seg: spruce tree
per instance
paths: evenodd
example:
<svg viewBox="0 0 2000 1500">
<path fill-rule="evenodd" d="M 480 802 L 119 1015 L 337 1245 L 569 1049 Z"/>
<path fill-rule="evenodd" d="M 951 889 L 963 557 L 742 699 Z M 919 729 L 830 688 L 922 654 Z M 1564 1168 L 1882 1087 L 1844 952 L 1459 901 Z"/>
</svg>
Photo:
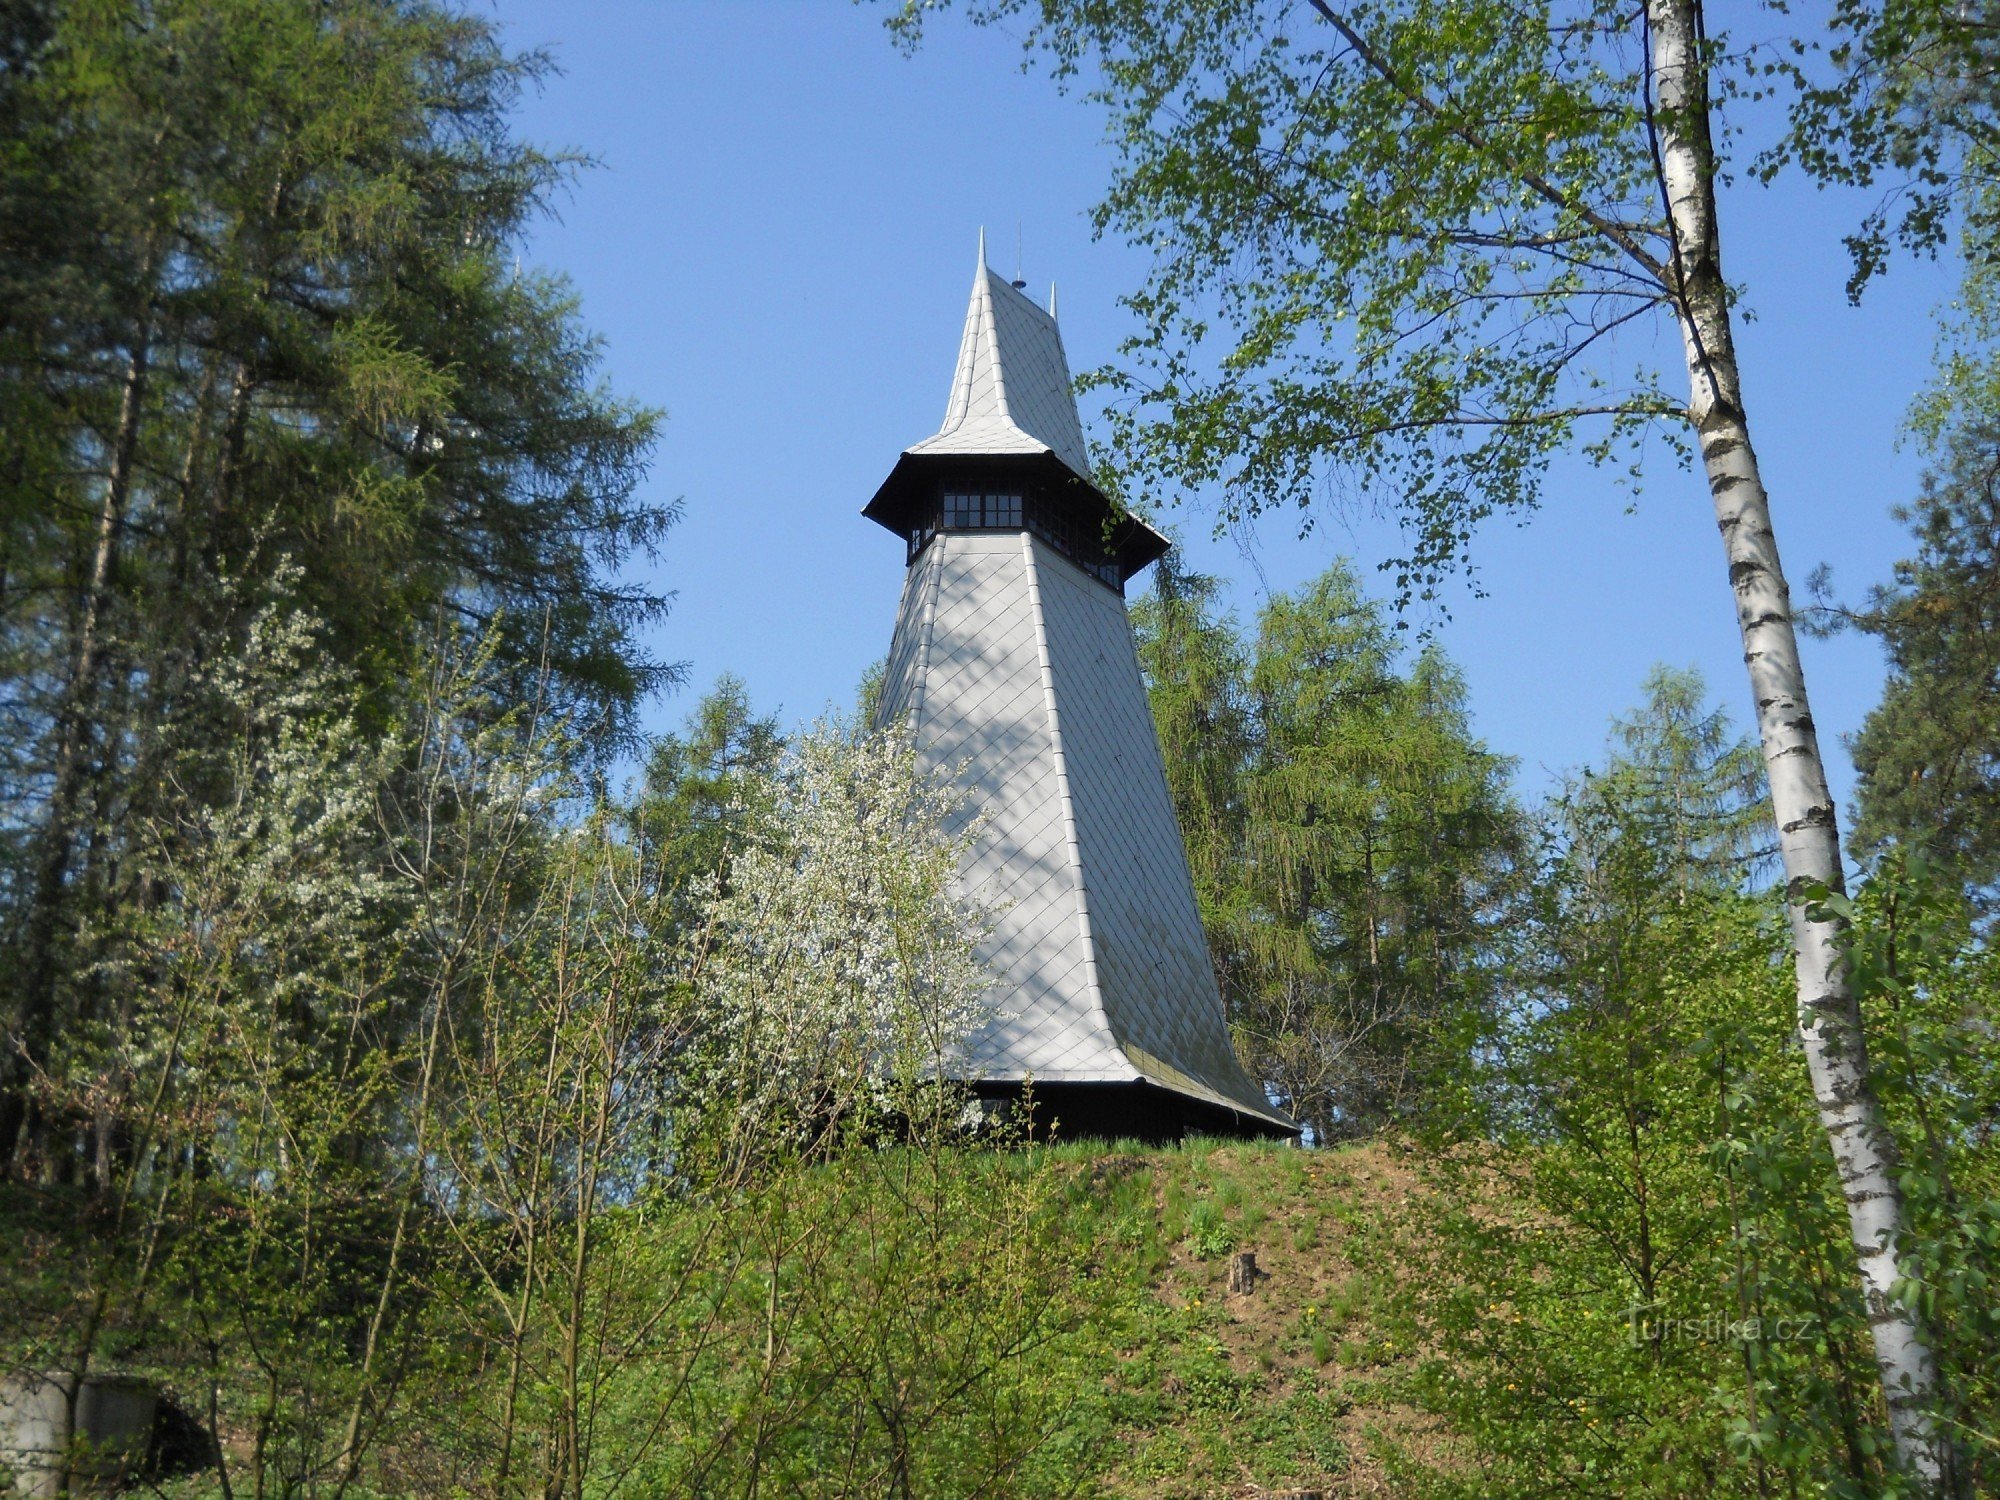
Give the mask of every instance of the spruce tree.
<svg viewBox="0 0 2000 1500">
<path fill-rule="evenodd" d="M 1898 512 L 1916 534 L 1916 553 L 1896 564 L 1893 584 L 1875 591 L 1866 607 L 1849 617 L 1858 628 L 1882 641 L 1890 671 L 1881 701 L 1866 718 L 1852 745 L 1859 780 L 1853 845 L 1866 857 L 1893 847 L 1922 850 L 1990 912 L 2000 895 L 2000 490 L 2000 424 L 1983 420 L 1953 435 L 1941 466 L 1927 475 L 1920 498 Z"/>
</svg>

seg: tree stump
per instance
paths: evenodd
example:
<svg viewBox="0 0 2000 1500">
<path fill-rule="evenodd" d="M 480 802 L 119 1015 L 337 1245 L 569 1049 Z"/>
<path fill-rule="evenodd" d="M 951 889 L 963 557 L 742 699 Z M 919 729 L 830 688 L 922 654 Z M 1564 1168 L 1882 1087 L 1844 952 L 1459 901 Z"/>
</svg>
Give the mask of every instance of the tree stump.
<svg viewBox="0 0 2000 1500">
<path fill-rule="evenodd" d="M 1254 1252 L 1239 1252 L 1232 1257 L 1228 1277 L 1228 1291 L 1234 1294 L 1247 1294 L 1253 1291 L 1259 1273 Z"/>
</svg>

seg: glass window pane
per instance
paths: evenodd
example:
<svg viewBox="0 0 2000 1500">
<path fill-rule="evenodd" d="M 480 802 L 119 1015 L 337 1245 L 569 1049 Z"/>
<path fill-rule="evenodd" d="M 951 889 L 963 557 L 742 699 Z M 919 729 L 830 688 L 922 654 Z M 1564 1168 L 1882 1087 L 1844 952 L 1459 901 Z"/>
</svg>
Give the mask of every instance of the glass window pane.
<svg viewBox="0 0 2000 1500">
<path fill-rule="evenodd" d="M 1023 523 L 1023 497 L 1018 493 L 969 493 L 947 492 L 942 497 L 938 514 L 940 524 L 946 528 L 1019 530 Z"/>
</svg>

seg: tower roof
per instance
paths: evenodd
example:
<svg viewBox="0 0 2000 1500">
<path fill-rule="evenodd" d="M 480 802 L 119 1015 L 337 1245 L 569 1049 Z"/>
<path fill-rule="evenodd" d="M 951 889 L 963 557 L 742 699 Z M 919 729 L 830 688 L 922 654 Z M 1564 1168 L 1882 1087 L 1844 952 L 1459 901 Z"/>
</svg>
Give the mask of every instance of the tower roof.
<svg viewBox="0 0 2000 1500">
<path fill-rule="evenodd" d="M 987 456 L 1052 454 L 1079 478 L 1090 479 L 1089 460 L 1056 319 L 985 264 L 984 235 L 945 419 L 938 433 L 906 450 L 910 454 Z"/>
<path fill-rule="evenodd" d="M 1170 542 L 1137 517 L 1123 511 L 1095 485 L 1053 306 L 1046 312 L 986 264 L 984 233 L 944 422 L 936 434 L 907 448 L 862 513 L 905 538 L 921 527 L 942 479 L 968 472 L 1008 473 L 1058 501 L 1087 533 L 1100 530 L 1124 580 L 1169 551 Z"/>
</svg>

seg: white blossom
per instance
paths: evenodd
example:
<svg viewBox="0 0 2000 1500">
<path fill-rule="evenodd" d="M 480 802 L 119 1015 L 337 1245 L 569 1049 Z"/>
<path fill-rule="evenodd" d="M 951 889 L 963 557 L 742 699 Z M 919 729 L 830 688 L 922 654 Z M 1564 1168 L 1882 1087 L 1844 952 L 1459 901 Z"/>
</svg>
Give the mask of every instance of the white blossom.
<svg viewBox="0 0 2000 1500">
<path fill-rule="evenodd" d="M 857 735 L 840 724 L 822 723 L 793 744 L 749 818 L 751 839 L 709 896 L 703 942 L 693 972 L 713 1033 L 704 1082 L 746 1122 L 838 1117 L 863 1101 L 914 1083 L 955 1076 L 967 1038 L 987 1019 L 990 975 L 975 951 L 988 926 L 986 913 L 957 892 L 955 878 L 961 855 L 977 831 L 960 816 L 964 794 L 944 778 L 925 775 L 900 735 Z"/>
</svg>

